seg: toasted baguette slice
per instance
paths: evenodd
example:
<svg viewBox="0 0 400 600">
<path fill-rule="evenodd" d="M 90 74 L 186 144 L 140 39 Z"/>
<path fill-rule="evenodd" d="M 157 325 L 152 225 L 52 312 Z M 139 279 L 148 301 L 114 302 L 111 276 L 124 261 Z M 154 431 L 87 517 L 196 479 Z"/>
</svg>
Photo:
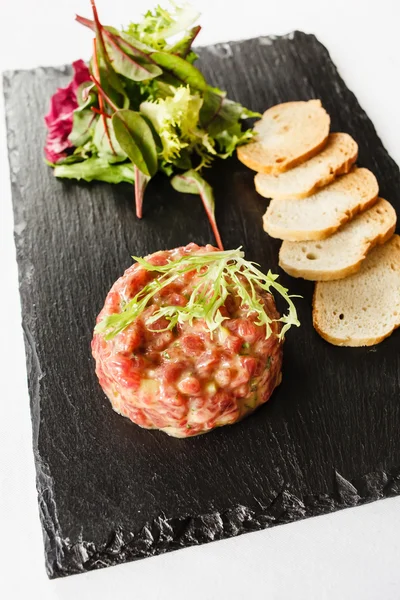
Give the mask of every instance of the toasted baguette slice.
<svg viewBox="0 0 400 600">
<path fill-rule="evenodd" d="M 347 278 L 338 281 L 322 282 L 316 283 L 313 304 L 313 323 L 315 328 L 322 337 L 334 345 L 349 346 L 369 346 L 379 343 L 391 334 L 395 328 L 400 327 L 400 235 L 394 235 L 386 244 L 374 248 L 362 264 L 359 272 Z"/>
<path fill-rule="evenodd" d="M 283 242 L 279 254 L 279 264 L 289 275 L 315 281 L 324 281 L 340 279 L 348 276 L 358 271 L 368 252 L 376 245 L 385 243 L 394 233 L 397 219 L 395 210 L 390 203 L 380 198 L 376 204 L 359 215 L 330 237 L 319 242 L 314 241 L 302 242 Z"/>
<path fill-rule="evenodd" d="M 258 193 L 262 196 L 268 198 L 281 199 L 288 198 L 299 199 L 307 197 L 318 189 L 330 183 L 337 176 L 349 172 L 358 155 L 358 146 L 351 136 L 345 133 L 333 133 L 329 135 L 327 145 L 319 154 L 298 166 L 284 173 L 270 174 L 258 173 L 255 177 L 255 186 Z"/>
<path fill-rule="evenodd" d="M 296 241 L 319 240 L 327 238 L 358 213 L 367 209 L 375 203 L 378 195 L 378 183 L 373 173 L 364 168 L 359 168 L 339 178 L 328 186 L 308 197 L 300 200 L 293 199 L 279 200 L 272 200 L 263 218 L 264 229 L 270 236 L 290 241 Z"/>
<path fill-rule="evenodd" d="M 330 118 L 322 106 L 320 100 L 311 100 L 307 102 L 302 101 L 279 104 L 267 110 L 263 115 L 261 120 L 255 123 L 254 128 L 257 133 L 255 140 L 248 144 L 238 147 L 237 154 L 240 161 L 250 168 L 261 173 L 270 173 L 283 172 L 315 155 L 325 146 L 329 134 Z"/>
</svg>

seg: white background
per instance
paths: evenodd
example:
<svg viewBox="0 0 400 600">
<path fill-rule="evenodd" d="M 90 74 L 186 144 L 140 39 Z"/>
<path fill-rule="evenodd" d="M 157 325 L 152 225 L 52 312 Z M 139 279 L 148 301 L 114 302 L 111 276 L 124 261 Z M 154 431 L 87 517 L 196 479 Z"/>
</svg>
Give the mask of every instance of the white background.
<svg viewBox="0 0 400 600">
<path fill-rule="evenodd" d="M 326 516 L 113 568 L 50 582 L 45 575 L 42 540 L 37 508 L 29 410 L 15 258 L 10 192 L 4 128 L 2 99 L 0 109 L 1 284 L 0 305 L 1 332 L 0 491 L 0 597 L 10 600 L 22 598 L 39 599 L 138 599 L 232 599 L 253 598 L 314 600 L 335 599 L 400 599 L 400 498 L 388 500 Z M 400 163 L 400 61 L 398 0 L 382 0 L 373 3 L 366 0 L 259 0 L 199 0 L 194 3 L 202 13 L 200 44 L 261 35 L 286 33 L 296 28 L 315 33 L 328 48 L 341 73 L 373 121 L 385 145 L 396 161 Z M 0 0 L 0 70 L 66 63 L 90 55 L 91 37 L 89 32 L 74 22 L 74 12 L 89 16 L 89 0 Z M 149 1 L 115 0 L 98 0 L 98 9 L 103 22 L 118 26 L 131 20 L 154 3 Z M 29 128 L 29 114 L 21 127 Z"/>
</svg>

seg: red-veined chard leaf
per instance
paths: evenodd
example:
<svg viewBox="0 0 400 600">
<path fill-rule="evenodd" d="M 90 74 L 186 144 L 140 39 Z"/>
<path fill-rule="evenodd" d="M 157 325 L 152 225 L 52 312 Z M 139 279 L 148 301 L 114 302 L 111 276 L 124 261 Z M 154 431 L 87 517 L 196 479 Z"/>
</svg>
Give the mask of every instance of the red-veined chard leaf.
<svg viewBox="0 0 400 600">
<path fill-rule="evenodd" d="M 115 112 L 112 118 L 112 122 L 116 138 L 122 148 L 134 165 L 144 174 L 151 177 L 157 172 L 158 165 L 157 152 L 156 146 L 152 132 L 146 120 L 137 112 L 125 109 Z"/>
<path fill-rule="evenodd" d="M 201 72 L 195 67 L 184 59 L 179 56 L 160 51 L 161 52 L 155 52 L 151 55 L 155 62 L 163 68 L 164 72 L 162 76 L 168 82 L 172 81 L 174 85 L 189 85 L 192 89 L 202 91 L 207 90 L 207 84 L 205 79 Z"/>
<path fill-rule="evenodd" d="M 112 119 L 108 117 L 106 121 L 100 118 L 96 124 L 93 137 L 93 143 L 97 150 L 98 157 L 105 158 L 111 163 L 120 162 L 127 159 L 127 155 L 121 147 L 116 137 L 112 121 Z M 107 125 L 107 131 L 105 130 Z"/>
<path fill-rule="evenodd" d="M 158 65 L 153 62 L 145 61 L 142 55 L 143 53 L 138 51 L 136 56 L 131 55 L 123 49 L 123 43 L 127 49 L 126 43 L 120 38 L 122 42 L 119 42 L 118 37 L 110 35 L 106 35 L 106 46 L 109 59 L 115 71 L 131 80 L 139 82 L 151 79 L 162 74 L 162 70 Z"/>
<path fill-rule="evenodd" d="M 74 147 L 78 147 L 84 145 L 88 140 L 92 138 L 93 132 L 95 128 L 97 116 L 89 109 L 82 110 L 78 109 L 73 112 L 73 124 L 72 129 L 68 137 L 68 139 Z"/>
<path fill-rule="evenodd" d="M 109 131 L 107 120 L 108 115 L 105 103 L 105 99 L 107 101 L 109 106 L 112 106 L 112 101 L 101 86 L 100 71 L 99 62 L 99 58 L 97 50 L 97 38 L 94 38 L 93 43 L 93 47 L 92 74 L 91 78 L 96 85 L 98 96 L 99 110 L 104 127 L 104 131 L 109 143 L 112 152 L 116 157 L 116 153 L 114 149 Z"/>
<path fill-rule="evenodd" d="M 144 46 L 137 40 L 128 35 L 113 29 L 114 28 L 106 28 L 104 31 L 107 40 L 113 39 L 121 48 L 125 52 L 130 55 L 140 58 L 147 63 L 149 62 L 155 65 L 155 61 L 151 59 L 150 55 L 153 51 L 153 49 L 149 47 Z"/>
<path fill-rule="evenodd" d="M 132 47 L 145 53 L 150 53 L 154 51 L 154 48 L 145 44 L 133 36 L 123 31 L 119 31 L 114 27 L 102 25 L 103 32 L 108 32 L 113 35 L 121 37 L 125 41 Z M 79 23 L 90 29 L 95 32 L 95 24 L 94 20 L 83 17 L 77 14 L 75 18 L 78 23 Z"/>
<path fill-rule="evenodd" d="M 105 93 L 111 100 L 116 107 L 129 108 L 129 99 L 127 95 L 123 97 L 110 83 L 108 77 L 108 71 L 103 60 L 100 58 L 99 65 L 98 80 L 100 84 L 102 89 Z"/>
<path fill-rule="evenodd" d="M 123 103 L 124 107 L 129 106 L 129 99 L 120 79 L 114 69 L 110 61 L 105 44 L 103 33 L 103 28 L 99 20 L 94 0 L 91 1 L 94 19 L 94 28 L 96 35 L 97 45 L 96 43 L 97 51 L 97 57 L 100 73 L 100 82 L 102 86 L 106 85 L 107 87 L 111 87 L 123 97 Z M 106 76 L 102 77 L 101 75 L 103 68 Z"/>
<path fill-rule="evenodd" d="M 212 121 L 221 109 L 224 98 L 224 94 L 215 89 L 210 86 L 208 86 L 204 93 L 203 98 L 203 103 L 200 112 L 200 123 L 203 128 L 207 128 L 207 127 Z"/>
<path fill-rule="evenodd" d="M 210 185 L 201 177 L 197 171 L 191 169 L 182 174 L 174 176 L 171 180 L 171 183 L 174 189 L 182 193 L 184 193 L 200 195 L 205 210 L 211 225 L 218 247 L 223 251 L 223 246 L 215 218 L 215 204 L 213 191 Z"/>
<path fill-rule="evenodd" d="M 94 20 L 86 18 L 76 14 L 75 19 L 77 22 L 92 30 L 94 33 L 95 31 L 95 24 Z"/>
</svg>

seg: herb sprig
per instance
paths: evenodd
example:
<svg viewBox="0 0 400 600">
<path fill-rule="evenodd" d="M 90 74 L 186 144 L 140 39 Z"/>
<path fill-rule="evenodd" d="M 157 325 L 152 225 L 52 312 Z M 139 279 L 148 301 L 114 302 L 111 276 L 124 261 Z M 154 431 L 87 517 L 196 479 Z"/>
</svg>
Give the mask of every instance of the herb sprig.
<svg viewBox="0 0 400 600">
<path fill-rule="evenodd" d="M 263 274 L 258 264 L 244 259 L 244 252 L 239 248 L 235 250 L 191 254 L 169 262 L 164 265 L 154 265 L 142 258 L 132 257 L 146 270 L 160 274 L 145 286 L 125 306 L 122 312 L 107 316 L 97 325 L 95 331 L 101 334 L 108 340 L 120 333 L 142 314 L 149 305 L 156 294 L 186 273 L 194 271 L 197 277 L 197 281 L 185 306 L 166 305 L 158 308 L 147 321 L 150 326 L 163 316 L 169 322 L 165 330 L 172 330 L 177 324 L 192 323 L 194 319 L 203 319 L 211 334 L 222 324 L 225 319 L 220 310 L 230 294 L 241 299 L 241 306 L 248 315 L 255 313 L 255 324 L 266 327 L 266 339 L 272 334 L 271 324 L 273 321 L 267 313 L 260 297 L 260 291 L 270 292 L 274 290 L 284 298 L 288 305 L 288 312 L 278 320 L 284 324 L 278 337 L 282 339 L 287 331 L 292 325 L 299 326 L 296 309 L 292 300 L 293 296 L 288 295 L 288 290 L 277 282 L 277 276 L 269 271 L 267 275 Z"/>
<path fill-rule="evenodd" d="M 253 136 L 253 129 L 242 129 L 242 120 L 260 115 L 226 98 L 225 92 L 208 84 L 203 75 L 193 64 L 198 57 L 191 47 L 200 30 L 200 26 L 192 26 L 199 15 L 187 4 L 181 7 L 174 4 L 170 12 L 158 6 L 145 14 L 142 21 L 120 30 L 101 24 L 94 0 L 91 0 L 93 20 L 77 16 L 77 21 L 94 32 L 93 53 L 87 73 L 87 80 L 76 86 L 74 79 L 68 88 L 56 92 L 52 99 L 53 112 L 46 117 L 49 133 L 46 148 L 46 155 L 56 177 L 114 182 L 135 182 L 136 215 L 141 219 L 143 198 L 148 182 L 159 170 L 170 177 L 173 188 L 184 193 L 200 195 L 219 248 L 223 248 L 215 218 L 213 190 L 200 173 L 218 157 L 225 158 L 231 156 L 237 146 L 248 142 Z M 68 89 L 69 115 L 60 95 Z M 84 75 L 85 64 L 81 61 L 80 83 Z"/>
</svg>

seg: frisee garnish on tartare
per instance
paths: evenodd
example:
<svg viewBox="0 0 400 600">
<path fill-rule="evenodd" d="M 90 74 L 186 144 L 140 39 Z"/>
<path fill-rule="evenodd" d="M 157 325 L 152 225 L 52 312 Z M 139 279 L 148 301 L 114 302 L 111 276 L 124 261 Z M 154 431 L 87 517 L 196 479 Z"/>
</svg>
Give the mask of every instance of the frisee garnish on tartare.
<svg viewBox="0 0 400 600">
<path fill-rule="evenodd" d="M 144 193 L 151 178 L 160 171 L 169 177 L 175 190 L 200 196 L 214 233 L 218 247 L 223 249 L 215 218 L 213 190 L 202 176 L 203 170 L 211 165 L 215 158 L 226 158 L 232 155 L 236 147 L 251 140 L 254 135 L 253 129 L 242 126 L 244 119 L 262 116 L 227 98 L 225 92 L 208 84 L 203 75 L 193 64 L 198 56 L 191 48 L 201 28 L 193 25 L 199 15 L 188 3 L 180 7 L 173 2 L 170 12 L 158 6 L 152 11 L 148 11 L 139 23 L 132 23 L 120 30 L 101 24 L 94 0 L 91 0 L 93 20 L 77 15 L 76 20 L 94 33 L 93 52 L 88 68 L 83 61 L 73 62 L 74 78 L 67 87 L 58 89 L 51 99 L 51 109 L 45 120 L 49 129 L 45 149 L 47 163 L 52 166 L 56 177 L 90 181 L 97 180 L 113 183 L 128 182 L 135 185 L 136 215 L 141 219 Z"/>
<path fill-rule="evenodd" d="M 278 337 L 282 339 L 287 331 L 292 325 L 299 326 L 296 309 L 289 294 L 287 289 L 276 282 L 278 276 L 269 271 L 267 275 L 263 274 L 258 264 L 244 259 L 244 252 L 240 249 L 224 251 L 215 251 L 199 254 L 191 254 L 169 262 L 164 265 L 154 265 L 139 257 L 132 257 L 146 270 L 161 274 L 140 290 L 124 307 L 123 311 L 106 317 L 95 327 L 95 332 L 103 335 L 107 341 L 120 333 L 142 314 L 149 305 L 155 294 L 173 282 L 184 274 L 192 271 L 196 272 L 198 281 L 193 289 L 185 306 L 166 305 L 159 308 L 146 321 L 150 325 L 163 317 L 170 323 L 163 331 L 173 329 L 177 324 L 192 323 L 194 319 L 203 319 L 211 334 L 226 320 L 220 311 L 230 293 L 241 299 L 241 307 L 245 309 L 248 315 L 255 313 L 255 324 L 266 327 L 266 339 L 272 334 L 271 326 L 272 320 L 267 313 L 259 296 L 261 290 L 268 292 L 276 291 L 284 298 L 288 305 L 288 312 L 278 320 L 284 324 Z"/>
</svg>

